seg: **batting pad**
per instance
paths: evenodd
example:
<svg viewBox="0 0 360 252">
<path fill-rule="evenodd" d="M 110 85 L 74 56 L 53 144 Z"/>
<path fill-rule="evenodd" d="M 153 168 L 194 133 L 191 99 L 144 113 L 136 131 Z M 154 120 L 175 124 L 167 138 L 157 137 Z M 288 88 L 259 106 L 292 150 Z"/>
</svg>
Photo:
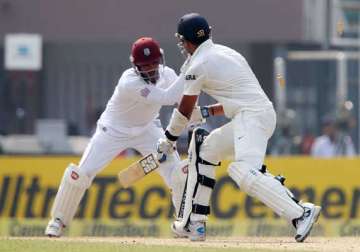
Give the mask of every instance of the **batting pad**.
<svg viewBox="0 0 360 252">
<path fill-rule="evenodd" d="M 184 228 L 187 224 L 190 217 L 190 221 L 206 221 L 207 216 L 210 212 L 209 202 L 215 183 L 215 166 L 207 161 L 202 159 L 198 156 L 200 151 L 200 146 L 209 134 L 206 130 L 199 127 L 194 129 L 190 143 L 189 150 L 189 160 L 186 190 L 181 204 L 179 217 L 182 217 L 181 221 L 175 222 L 174 224 L 176 228 Z"/>
<path fill-rule="evenodd" d="M 207 186 L 205 186 L 200 183 L 199 183 L 195 194 L 193 200 L 193 204 L 195 204 L 205 206 L 209 206 L 211 195 L 213 188 L 211 188 Z M 215 167 L 212 165 L 198 164 L 199 170 L 199 174 L 215 180 Z M 190 216 L 190 220 L 193 221 L 206 221 L 207 219 L 207 215 L 203 214 L 198 214 L 193 212 Z"/>
<path fill-rule="evenodd" d="M 173 169 L 170 180 L 170 185 L 172 197 L 172 201 L 175 208 L 175 211 L 176 217 L 179 217 L 180 209 L 183 198 L 185 195 L 185 191 L 187 175 L 188 164 L 189 160 L 185 159 L 186 160 L 183 160 Z"/>
<path fill-rule="evenodd" d="M 193 198 L 195 187 L 197 183 L 197 176 L 198 174 L 196 168 L 196 163 L 195 142 L 195 135 L 193 132 L 189 147 L 189 154 L 188 174 L 186 184 L 186 190 L 184 195 L 183 196 L 182 202 L 179 209 L 181 217 L 179 220 L 174 222 L 176 229 L 182 229 L 187 225 L 190 215 L 192 211 L 193 203 Z"/>
<path fill-rule="evenodd" d="M 288 195 L 287 190 L 279 181 L 275 179 L 271 176 L 267 176 L 263 174 L 259 171 L 255 169 L 250 168 L 248 164 L 245 162 L 238 161 L 240 162 L 234 162 L 229 165 L 228 171 L 231 178 L 237 183 L 241 190 L 245 191 L 249 195 L 258 199 L 273 210 L 274 212 L 290 221 L 297 218 L 301 217 L 303 215 L 304 209 L 299 205 Z"/>
<path fill-rule="evenodd" d="M 75 214 L 77 208 L 83 196 L 86 189 L 90 187 L 91 183 L 91 179 L 75 165 L 74 164 L 70 164 L 65 171 L 54 202 L 51 212 L 52 219 L 59 218 L 65 226 L 68 225 L 73 218 Z"/>
</svg>

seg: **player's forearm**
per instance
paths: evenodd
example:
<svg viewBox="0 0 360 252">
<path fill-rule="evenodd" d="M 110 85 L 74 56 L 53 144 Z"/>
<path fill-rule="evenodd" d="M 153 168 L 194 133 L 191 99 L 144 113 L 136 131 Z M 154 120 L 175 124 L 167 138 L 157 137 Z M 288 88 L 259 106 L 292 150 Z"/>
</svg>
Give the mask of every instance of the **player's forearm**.
<svg viewBox="0 0 360 252">
<path fill-rule="evenodd" d="M 198 97 L 197 95 L 185 95 L 183 96 L 178 108 L 178 111 L 187 118 L 190 119 L 192 113 Z"/>
<path fill-rule="evenodd" d="M 177 101 L 178 103 L 178 97 L 174 97 L 174 94 L 171 93 L 166 90 L 160 89 L 161 88 L 152 87 L 150 94 L 146 97 L 141 97 L 141 101 L 142 100 L 148 104 L 168 105 L 174 105 Z"/>
<path fill-rule="evenodd" d="M 224 115 L 224 113 L 223 106 L 219 103 L 217 104 L 206 106 L 200 107 L 201 116 L 204 118 L 209 118 L 207 117 L 213 116 Z"/>
<path fill-rule="evenodd" d="M 179 103 L 181 99 L 184 88 L 184 85 L 183 78 L 179 77 L 165 90 L 166 94 L 167 98 L 165 98 L 172 102 L 170 105 L 174 104 L 175 103 Z M 167 103 L 166 105 L 168 105 Z"/>
<path fill-rule="evenodd" d="M 151 87 L 151 92 L 149 96 L 148 95 L 148 100 L 153 103 L 155 103 L 161 105 L 174 105 L 175 103 L 179 103 L 180 100 L 182 95 L 183 89 L 183 83 L 179 82 L 181 81 L 179 78 L 173 82 L 167 89 L 163 89 L 156 87 Z"/>
</svg>

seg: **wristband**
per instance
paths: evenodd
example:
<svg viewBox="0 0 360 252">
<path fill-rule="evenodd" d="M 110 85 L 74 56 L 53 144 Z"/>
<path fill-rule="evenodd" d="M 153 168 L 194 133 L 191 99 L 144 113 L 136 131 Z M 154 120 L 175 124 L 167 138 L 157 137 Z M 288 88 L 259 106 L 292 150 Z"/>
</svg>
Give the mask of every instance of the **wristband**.
<svg viewBox="0 0 360 252">
<path fill-rule="evenodd" d="M 210 117 L 210 108 L 206 106 L 202 107 L 200 107 L 200 111 L 203 118 L 207 118 Z"/>
</svg>

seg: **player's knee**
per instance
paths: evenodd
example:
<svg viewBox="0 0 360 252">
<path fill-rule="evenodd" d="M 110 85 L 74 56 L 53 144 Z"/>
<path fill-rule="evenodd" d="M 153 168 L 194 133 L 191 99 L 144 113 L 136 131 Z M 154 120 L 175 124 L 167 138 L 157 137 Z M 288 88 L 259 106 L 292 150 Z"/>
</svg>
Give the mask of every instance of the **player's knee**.
<svg viewBox="0 0 360 252">
<path fill-rule="evenodd" d="M 218 146 L 214 143 L 211 142 L 213 141 L 207 141 L 207 139 L 205 139 L 204 143 L 200 146 L 199 155 L 200 158 L 212 164 L 218 164 L 222 161 L 221 160 L 219 153 L 219 146 Z"/>
<path fill-rule="evenodd" d="M 204 160 L 212 164 L 216 164 L 220 163 L 221 160 L 216 152 L 217 151 L 212 151 L 211 149 L 203 148 L 200 149 L 199 157 Z"/>
<path fill-rule="evenodd" d="M 78 168 L 76 165 L 71 163 L 72 164 L 69 164 L 64 173 L 64 178 L 66 181 L 74 186 L 81 188 L 86 188 L 86 189 L 90 187 L 92 180 L 92 178 L 87 175 L 83 170 Z"/>
<path fill-rule="evenodd" d="M 199 154 L 200 157 L 210 163 L 215 164 L 219 163 L 222 159 L 222 154 L 223 150 L 219 145 L 221 136 L 220 135 L 215 129 L 204 141 L 201 146 Z"/>
<path fill-rule="evenodd" d="M 238 162 L 233 162 L 229 164 L 228 171 L 229 175 L 237 184 L 240 188 L 242 190 L 248 193 L 252 192 L 252 186 L 257 179 L 262 175 L 258 170 L 254 169 L 251 165 L 246 162 L 242 161 L 236 161 Z"/>
<path fill-rule="evenodd" d="M 199 127 L 199 128 L 194 129 L 192 138 L 189 149 L 189 155 L 196 158 L 196 163 L 208 165 L 218 166 L 219 165 L 221 160 L 219 158 L 218 152 L 214 151 L 216 150 L 216 145 L 211 138 L 212 133 L 211 132 L 210 136 L 208 131 L 204 129 Z"/>
<path fill-rule="evenodd" d="M 90 180 L 91 181 L 95 178 L 98 172 L 96 171 L 98 170 L 93 168 L 93 167 L 83 163 L 82 164 L 76 165 L 72 164 L 75 168 L 76 166 L 77 171 L 85 176 L 87 176 Z"/>
</svg>

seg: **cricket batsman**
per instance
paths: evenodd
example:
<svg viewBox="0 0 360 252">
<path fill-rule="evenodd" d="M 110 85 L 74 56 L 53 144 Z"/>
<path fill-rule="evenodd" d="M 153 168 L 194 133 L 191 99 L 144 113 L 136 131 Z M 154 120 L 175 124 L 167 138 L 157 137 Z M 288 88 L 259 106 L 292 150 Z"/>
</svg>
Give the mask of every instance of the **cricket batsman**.
<svg viewBox="0 0 360 252">
<path fill-rule="evenodd" d="M 292 223 L 296 230 L 295 241 L 300 242 L 305 240 L 319 216 L 321 208 L 311 203 L 301 203 L 295 199 L 290 191 L 283 185 L 283 181 L 267 172 L 262 165 L 264 160 L 268 141 L 272 135 L 276 124 L 276 115 L 272 104 L 262 89 L 256 77 L 243 56 L 231 48 L 213 43 L 210 34 L 211 28 L 205 18 L 194 12 L 183 16 L 178 23 L 176 36 L 182 51 L 188 57 L 181 69 L 183 78 L 184 86 L 183 96 L 177 109 L 174 109 L 170 122 L 165 131 L 166 138 L 159 139 L 157 147 L 159 153 L 171 153 L 174 145 L 179 136 L 188 123 L 198 96 L 202 90 L 220 103 L 200 108 L 204 118 L 210 115 L 224 115 L 229 118 L 230 122 L 214 130 L 207 136 L 207 132 L 200 128 L 194 130 L 189 149 L 189 159 L 188 176 L 182 218 L 174 222 L 172 226 L 173 232 L 179 235 L 186 236 L 195 241 L 205 240 L 207 216 L 210 212 L 209 204 L 210 196 L 215 184 L 215 169 L 226 156 L 232 156 L 233 161 L 228 168 L 229 176 L 236 182 L 240 189 L 249 195 L 258 199 L 280 216 Z"/>
</svg>

